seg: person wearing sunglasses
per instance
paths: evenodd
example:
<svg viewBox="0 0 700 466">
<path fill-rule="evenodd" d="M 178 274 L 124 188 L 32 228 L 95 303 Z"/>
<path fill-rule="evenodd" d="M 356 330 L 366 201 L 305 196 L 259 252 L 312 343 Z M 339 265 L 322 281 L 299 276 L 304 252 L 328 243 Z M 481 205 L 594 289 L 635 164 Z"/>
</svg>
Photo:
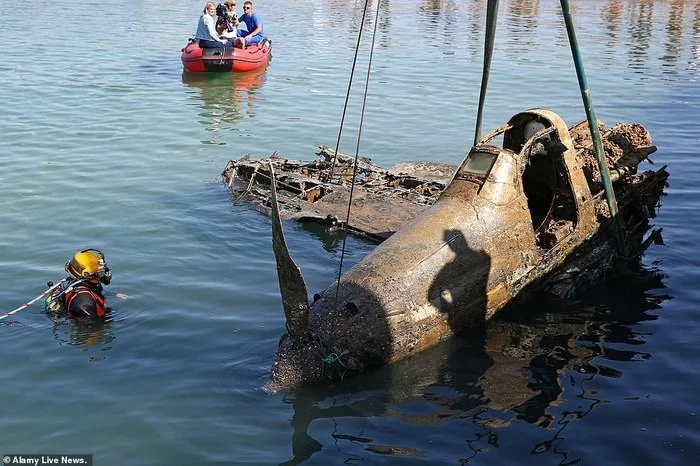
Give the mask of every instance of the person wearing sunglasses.
<svg viewBox="0 0 700 466">
<path fill-rule="evenodd" d="M 244 48 L 248 45 L 253 44 L 257 44 L 263 40 L 263 23 L 259 16 L 255 13 L 253 13 L 253 5 L 251 1 L 245 1 L 244 6 L 244 13 L 238 20 L 246 25 L 246 30 L 238 29 L 238 37 L 234 39 L 234 46 L 237 47 Z"/>
</svg>

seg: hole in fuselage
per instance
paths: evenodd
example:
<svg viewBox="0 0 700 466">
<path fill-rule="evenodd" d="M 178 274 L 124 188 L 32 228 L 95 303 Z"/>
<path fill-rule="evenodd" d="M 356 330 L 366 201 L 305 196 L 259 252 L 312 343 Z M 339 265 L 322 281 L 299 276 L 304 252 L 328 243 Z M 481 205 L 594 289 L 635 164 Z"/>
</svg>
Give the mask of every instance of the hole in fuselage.
<svg viewBox="0 0 700 466">
<path fill-rule="evenodd" d="M 344 305 L 344 309 L 347 315 L 354 315 L 358 313 L 359 312 L 359 308 L 353 303 L 349 302 Z"/>
</svg>

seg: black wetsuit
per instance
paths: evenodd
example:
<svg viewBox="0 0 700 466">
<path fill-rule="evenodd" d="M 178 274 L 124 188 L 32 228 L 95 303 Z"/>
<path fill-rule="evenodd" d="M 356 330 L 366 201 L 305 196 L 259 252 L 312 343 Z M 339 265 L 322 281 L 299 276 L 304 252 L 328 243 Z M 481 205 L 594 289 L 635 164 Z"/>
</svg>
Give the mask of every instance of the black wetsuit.
<svg viewBox="0 0 700 466">
<path fill-rule="evenodd" d="M 110 311 L 106 304 L 103 292 L 103 288 L 101 284 L 94 284 L 87 282 L 83 282 L 76 286 L 71 290 L 66 293 L 66 299 L 67 311 L 70 316 L 79 320 L 90 321 L 98 321 L 103 319 Z"/>
</svg>

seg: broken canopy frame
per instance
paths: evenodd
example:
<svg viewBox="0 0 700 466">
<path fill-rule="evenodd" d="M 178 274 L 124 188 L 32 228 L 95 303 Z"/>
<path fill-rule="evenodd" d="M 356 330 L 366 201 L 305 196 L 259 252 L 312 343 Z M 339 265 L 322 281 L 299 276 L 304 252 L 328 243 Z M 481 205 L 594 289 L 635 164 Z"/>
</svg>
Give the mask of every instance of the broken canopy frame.
<svg viewBox="0 0 700 466">
<path fill-rule="evenodd" d="M 560 0 L 579 85 L 590 130 L 594 145 L 594 149 L 604 187 L 606 198 L 611 216 L 611 221 L 618 249 L 622 256 L 626 256 L 626 252 L 622 222 L 619 216 L 617 203 L 603 149 L 601 137 L 598 128 L 596 115 L 587 81 L 579 46 L 576 35 L 568 0 Z M 484 62 L 474 142 L 475 146 L 481 138 L 483 111 L 489 76 L 497 22 L 499 0 L 488 0 L 487 9 L 487 19 L 484 52 Z"/>
</svg>

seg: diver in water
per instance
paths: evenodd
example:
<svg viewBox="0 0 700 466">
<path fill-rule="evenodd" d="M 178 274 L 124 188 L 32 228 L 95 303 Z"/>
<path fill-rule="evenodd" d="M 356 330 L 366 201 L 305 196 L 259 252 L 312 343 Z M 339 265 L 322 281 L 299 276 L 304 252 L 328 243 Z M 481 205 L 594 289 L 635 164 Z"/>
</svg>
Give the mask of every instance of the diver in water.
<svg viewBox="0 0 700 466">
<path fill-rule="evenodd" d="M 77 252 L 65 265 L 65 269 L 70 275 L 69 280 L 55 293 L 46 298 L 46 308 L 55 314 L 65 310 L 68 316 L 80 321 L 91 322 L 98 322 L 104 319 L 109 313 L 111 309 L 107 307 L 103 291 L 103 285 L 109 285 L 112 276 L 110 269 L 106 266 L 104 254 L 96 249 L 88 249 Z"/>
</svg>

